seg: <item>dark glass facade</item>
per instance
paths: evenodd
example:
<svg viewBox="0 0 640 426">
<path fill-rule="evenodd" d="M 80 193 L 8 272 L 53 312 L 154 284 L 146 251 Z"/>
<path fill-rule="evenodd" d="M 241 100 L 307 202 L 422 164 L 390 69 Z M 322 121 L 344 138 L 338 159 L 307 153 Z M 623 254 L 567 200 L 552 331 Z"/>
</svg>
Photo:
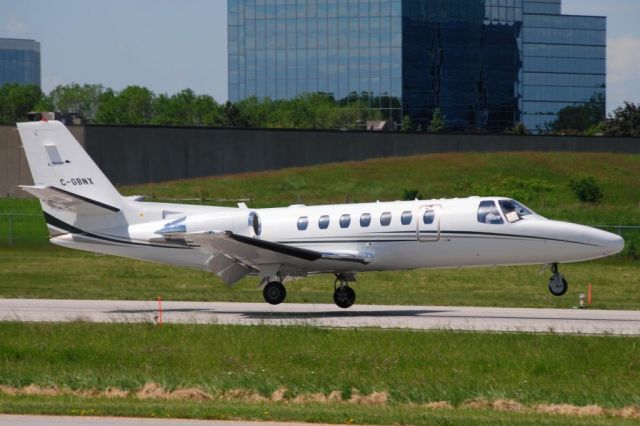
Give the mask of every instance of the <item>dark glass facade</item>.
<svg viewBox="0 0 640 426">
<path fill-rule="evenodd" d="M 403 111 L 414 119 L 428 125 L 435 109 L 440 107 L 451 128 L 488 128 L 494 130 L 501 130 L 519 121 L 518 96 L 518 78 L 522 64 L 520 44 L 522 28 L 522 13 L 521 1 L 515 0 L 488 1 L 468 0 L 403 0 Z"/>
<path fill-rule="evenodd" d="M 228 0 L 229 100 L 234 101 L 251 96 L 276 99 L 290 98 L 302 93 L 323 92 L 341 100 L 353 93 L 366 93 L 378 103 L 371 106 L 398 120 L 402 118 L 399 101 L 402 95 L 402 0 L 341 1 L 335 0 Z"/>
<path fill-rule="evenodd" d="M 381 109 L 384 116 L 399 122 L 405 114 L 424 127 L 428 124 L 436 107 L 441 109 L 449 126 L 455 129 L 480 128 L 501 131 L 522 120 L 530 129 L 543 128 L 553 121 L 561 107 L 584 102 L 605 91 L 606 18 L 561 15 L 561 0 L 228 0 L 229 100 L 235 101 L 249 97 L 290 98 L 302 93 L 319 92 L 332 94 L 338 100 L 355 93 L 369 95 L 370 108 Z"/>
<path fill-rule="evenodd" d="M 536 13 L 524 14 L 522 43 L 523 42 L 522 99 L 522 122 L 530 129 L 546 129 L 556 120 L 558 111 L 569 105 L 579 105 L 593 100 L 601 103 L 604 115 L 606 98 L 606 18 L 600 17 L 559 15 L 560 7 L 560 0 L 524 0 L 525 9 Z"/>
<path fill-rule="evenodd" d="M 40 44 L 32 40 L 14 39 L 0 39 L 0 85 L 7 83 L 30 84 L 41 85 L 40 48 Z"/>
</svg>

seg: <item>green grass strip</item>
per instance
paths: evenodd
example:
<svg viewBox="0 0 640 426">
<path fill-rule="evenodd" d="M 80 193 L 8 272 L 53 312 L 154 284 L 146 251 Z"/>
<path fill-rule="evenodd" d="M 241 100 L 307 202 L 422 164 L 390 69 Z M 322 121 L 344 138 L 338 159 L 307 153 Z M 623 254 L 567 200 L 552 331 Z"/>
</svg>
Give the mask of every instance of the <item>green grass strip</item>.
<svg viewBox="0 0 640 426">
<path fill-rule="evenodd" d="M 470 306 L 570 308 L 578 305 L 579 292 L 586 292 L 589 282 L 593 285 L 593 309 L 640 309 L 640 298 L 632 297 L 640 286 L 640 262 L 613 260 L 561 265 L 561 270 L 569 282 L 569 292 L 563 297 L 553 297 L 547 289 L 549 272 L 540 273 L 540 266 L 436 270 L 403 271 L 359 274 L 355 286 L 359 304 L 436 305 Z M 154 300 L 159 296 L 166 300 L 251 302 L 264 303 L 255 277 L 246 278 L 230 289 L 212 275 L 204 272 L 108 256 L 101 256 L 63 248 L 49 247 L 41 249 L 0 249 L 0 298 L 20 298 Z M 332 303 L 333 278 L 329 275 L 320 275 L 288 283 L 287 303 Z"/>
<path fill-rule="evenodd" d="M 603 425 L 637 425 L 637 420 L 614 417 L 577 417 L 531 413 L 500 412 L 489 410 L 432 410 L 410 405 L 370 406 L 362 406 L 342 404 L 335 405 L 268 403 L 257 404 L 229 402 L 156 401 L 89 399 L 83 399 L 68 397 L 45 398 L 41 397 L 4 397 L 0 394 L 0 412 L 16 414 L 39 414 L 83 416 L 116 416 L 199 419 L 277 421 L 293 421 L 352 424 L 476 425 L 510 425 L 524 426 L 555 425 L 578 425 L 582 426 Z"/>
<path fill-rule="evenodd" d="M 389 404 L 446 401 L 456 405 L 473 398 L 512 399 L 527 405 L 542 403 L 565 403 L 581 406 L 596 404 L 605 407 L 621 407 L 640 403 L 640 338 L 438 332 L 417 332 L 389 330 L 330 330 L 313 328 L 173 325 L 159 327 L 148 324 L 113 325 L 80 323 L 64 324 L 38 324 L 4 323 L 0 328 L 0 384 L 20 387 L 33 385 L 102 390 L 111 387 L 135 391 L 152 382 L 169 389 L 196 387 L 213 394 L 234 389 L 246 389 L 268 396 L 280 388 L 286 388 L 287 399 L 303 394 L 340 391 L 346 400 L 354 390 L 364 394 L 387 391 Z"/>
</svg>

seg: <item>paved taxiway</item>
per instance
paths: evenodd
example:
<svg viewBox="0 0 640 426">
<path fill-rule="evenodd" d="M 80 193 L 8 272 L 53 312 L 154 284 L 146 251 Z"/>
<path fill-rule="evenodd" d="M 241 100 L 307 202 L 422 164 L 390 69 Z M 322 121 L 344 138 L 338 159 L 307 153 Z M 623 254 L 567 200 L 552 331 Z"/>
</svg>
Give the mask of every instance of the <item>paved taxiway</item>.
<svg viewBox="0 0 640 426">
<path fill-rule="evenodd" d="M 232 324 L 249 325 L 308 325 L 322 327 L 372 327 L 422 330 L 437 329 L 512 332 L 543 332 L 593 334 L 640 335 L 640 311 L 616 311 L 565 309 L 480 308 L 472 307 L 404 306 L 356 305 L 346 311 L 329 304 L 285 304 L 274 306 L 262 303 L 182 302 L 162 302 L 162 318 L 165 323 Z M 154 301 L 112 301 L 21 299 L 0 299 L 0 321 L 55 322 L 81 321 L 114 323 L 123 322 L 155 322 L 158 317 L 158 303 Z"/>
</svg>

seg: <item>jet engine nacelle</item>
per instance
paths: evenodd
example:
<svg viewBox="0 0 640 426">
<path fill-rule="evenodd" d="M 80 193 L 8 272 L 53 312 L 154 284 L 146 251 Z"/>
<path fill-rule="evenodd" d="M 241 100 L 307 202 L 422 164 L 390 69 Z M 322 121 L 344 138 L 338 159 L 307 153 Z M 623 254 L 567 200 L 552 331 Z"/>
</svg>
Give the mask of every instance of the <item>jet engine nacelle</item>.
<svg viewBox="0 0 640 426">
<path fill-rule="evenodd" d="M 236 234 L 251 237 L 259 237 L 261 233 L 261 221 L 259 215 L 255 212 L 247 210 L 240 210 L 232 212 L 223 212 L 215 214 L 196 215 L 183 217 L 172 221 L 165 224 L 163 228 L 154 233 L 166 236 L 175 236 L 186 233 L 190 233 L 216 231 L 230 231 Z"/>
</svg>

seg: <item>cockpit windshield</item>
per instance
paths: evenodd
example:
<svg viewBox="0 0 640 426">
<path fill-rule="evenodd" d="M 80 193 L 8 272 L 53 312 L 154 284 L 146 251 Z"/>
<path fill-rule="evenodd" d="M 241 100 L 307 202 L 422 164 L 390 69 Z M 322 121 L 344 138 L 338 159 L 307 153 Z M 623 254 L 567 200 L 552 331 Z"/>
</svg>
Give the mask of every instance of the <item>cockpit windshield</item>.
<svg viewBox="0 0 640 426">
<path fill-rule="evenodd" d="M 499 200 L 499 204 L 502 211 L 506 219 L 511 223 L 516 222 L 520 220 L 525 216 L 533 214 L 533 212 L 526 207 L 520 203 L 514 200 Z"/>
<path fill-rule="evenodd" d="M 515 200 L 504 199 L 502 200 L 497 200 L 498 206 L 494 200 L 485 200 L 480 202 L 477 213 L 477 218 L 480 223 L 495 225 L 500 225 L 505 223 L 503 216 L 510 224 L 521 220 L 526 216 L 535 214 L 534 212 Z"/>
<path fill-rule="evenodd" d="M 478 221 L 481 223 L 496 225 L 504 224 L 504 222 L 496 205 L 493 200 L 485 200 L 480 203 L 477 214 Z"/>
</svg>

